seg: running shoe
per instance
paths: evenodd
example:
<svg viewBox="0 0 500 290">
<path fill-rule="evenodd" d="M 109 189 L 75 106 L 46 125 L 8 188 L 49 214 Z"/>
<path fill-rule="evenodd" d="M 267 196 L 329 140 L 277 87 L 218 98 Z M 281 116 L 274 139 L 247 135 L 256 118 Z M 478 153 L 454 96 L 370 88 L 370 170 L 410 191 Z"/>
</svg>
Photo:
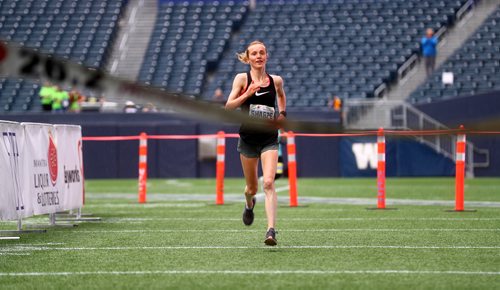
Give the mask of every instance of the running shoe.
<svg viewBox="0 0 500 290">
<path fill-rule="evenodd" d="M 267 246 L 275 246 L 277 245 L 276 234 L 276 230 L 275 232 L 274 228 L 271 228 L 267 231 L 266 236 L 266 238 L 264 242 Z"/>
<path fill-rule="evenodd" d="M 256 198 L 254 197 L 252 198 L 253 204 L 253 205 L 251 209 L 247 209 L 246 205 L 246 201 L 245 203 L 245 207 L 243 213 L 243 223 L 248 226 L 249 226 L 253 223 L 254 219 L 254 214 L 253 210 L 255 206 L 256 202 Z"/>
</svg>

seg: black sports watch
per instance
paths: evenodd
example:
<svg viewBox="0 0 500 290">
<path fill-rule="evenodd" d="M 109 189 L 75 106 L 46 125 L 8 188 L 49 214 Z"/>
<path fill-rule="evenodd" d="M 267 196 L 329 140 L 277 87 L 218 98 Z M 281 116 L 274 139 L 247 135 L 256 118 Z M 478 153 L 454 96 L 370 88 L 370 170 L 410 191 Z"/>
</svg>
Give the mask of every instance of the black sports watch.
<svg viewBox="0 0 500 290">
<path fill-rule="evenodd" d="M 284 116 L 285 118 L 287 116 L 287 112 L 285 111 L 280 111 L 279 114 Z"/>
</svg>

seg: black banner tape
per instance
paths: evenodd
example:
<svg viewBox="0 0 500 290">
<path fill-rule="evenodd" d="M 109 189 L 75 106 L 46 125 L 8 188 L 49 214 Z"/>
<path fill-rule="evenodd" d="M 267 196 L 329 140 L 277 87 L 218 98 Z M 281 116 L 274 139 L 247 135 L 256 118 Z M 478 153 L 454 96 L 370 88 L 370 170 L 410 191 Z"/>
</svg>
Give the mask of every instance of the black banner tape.
<svg viewBox="0 0 500 290">
<path fill-rule="evenodd" d="M 288 119 L 282 122 L 266 120 L 251 117 L 238 111 L 225 110 L 218 105 L 196 100 L 191 96 L 185 94 L 164 90 L 115 77 L 102 70 L 89 68 L 70 60 L 45 54 L 33 49 L 24 47 L 12 42 L 0 42 L 0 75 L 8 77 L 36 79 L 42 81 L 49 81 L 62 87 L 75 88 L 82 90 L 90 90 L 109 97 L 120 98 L 127 96 L 138 96 L 146 102 L 150 102 L 166 108 L 171 108 L 177 112 L 192 118 L 210 121 L 237 124 L 244 123 L 255 128 L 270 127 L 279 127 L 292 131 L 308 133 L 338 133 L 342 131 L 340 124 L 328 122 L 307 122 Z"/>
</svg>

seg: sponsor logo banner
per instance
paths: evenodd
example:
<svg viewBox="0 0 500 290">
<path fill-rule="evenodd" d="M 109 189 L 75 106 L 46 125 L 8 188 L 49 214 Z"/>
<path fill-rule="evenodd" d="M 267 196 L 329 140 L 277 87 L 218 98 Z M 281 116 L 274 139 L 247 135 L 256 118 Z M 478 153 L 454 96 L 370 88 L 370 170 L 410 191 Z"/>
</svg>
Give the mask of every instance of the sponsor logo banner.
<svg viewBox="0 0 500 290">
<path fill-rule="evenodd" d="M 59 195 L 61 200 L 61 204 L 65 210 L 75 209 L 83 206 L 83 166 L 81 156 L 81 130 L 80 126 L 59 125 L 54 126 L 57 138 L 56 146 L 58 154 L 57 180 L 60 180 Z"/>
<path fill-rule="evenodd" d="M 64 210 L 61 200 L 62 196 L 61 189 L 63 180 L 58 171 L 59 164 L 58 163 L 59 155 L 54 126 L 47 124 L 23 123 L 25 129 L 26 153 L 26 168 L 24 181 L 34 215 L 52 213 Z"/>
<path fill-rule="evenodd" d="M 377 160 L 377 145 L 375 136 L 371 136 L 369 137 L 358 137 L 354 138 L 350 137 L 345 137 L 341 139 L 340 146 L 340 164 L 341 176 L 348 177 L 372 177 L 376 176 Z"/>
<path fill-rule="evenodd" d="M 83 204 L 83 166 L 81 144 L 81 126 L 65 125 L 56 125 L 32 123 L 19 123 L 4 121 L 0 121 L 0 183 L 3 187 L 0 191 L 0 220 L 11 220 L 41 214 L 54 213 L 60 211 L 81 208 Z"/>
<path fill-rule="evenodd" d="M 11 220 L 30 215 L 26 210 L 26 201 L 23 197 L 23 185 L 22 172 L 24 172 L 23 166 L 24 150 L 24 133 L 23 128 L 19 123 L 4 121 L 0 121 L 0 182 L 1 186 L 0 195 L 0 220 Z"/>
</svg>

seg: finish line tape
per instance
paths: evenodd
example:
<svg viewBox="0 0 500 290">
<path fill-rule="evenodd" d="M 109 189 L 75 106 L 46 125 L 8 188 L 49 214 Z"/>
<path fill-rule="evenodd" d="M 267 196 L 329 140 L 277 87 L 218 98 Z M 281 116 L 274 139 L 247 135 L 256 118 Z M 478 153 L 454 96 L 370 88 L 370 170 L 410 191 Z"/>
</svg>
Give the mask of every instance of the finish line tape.
<svg viewBox="0 0 500 290">
<path fill-rule="evenodd" d="M 177 112 L 192 118 L 210 121 L 237 124 L 245 124 L 254 128 L 267 128 L 271 127 L 303 132 L 333 133 L 342 132 L 341 125 L 328 122 L 310 122 L 287 120 L 280 122 L 273 120 L 267 120 L 251 117 L 239 111 L 232 111 L 226 110 L 214 104 L 195 100 L 193 96 L 161 89 L 122 79 L 111 75 L 103 70 L 90 68 L 72 61 L 42 53 L 34 49 L 24 47 L 14 42 L 0 42 L 0 76 L 24 78 L 50 82 L 63 87 L 94 91 L 105 96 L 124 100 L 128 96 L 139 96 L 146 102 L 150 102 L 166 108 L 172 108 Z"/>
<path fill-rule="evenodd" d="M 245 124 L 254 128 L 282 128 L 287 131 L 301 132 L 305 136 L 309 133 L 333 133 L 349 135 L 371 135 L 372 131 L 361 132 L 357 131 L 344 132 L 340 124 L 330 122 L 302 121 L 287 119 L 283 121 L 267 120 L 251 117 L 239 111 L 226 110 L 217 105 L 207 102 L 196 100 L 194 96 L 149 86 L 114 76 L 103 70 L 91 68 L 67 59 L 46 54 L 34 49 L 24 47 L 14 42 L 0 41 L 0 76 L 4 77 L 25 78 L 43 82 L 49 81 L 62 87 L 93 91 L 108 97 L 119 99 L 125 99 L 129 96 L 138 96 L 146 102 L 150 102 L 159 106 L 173 109 L 177 112 L 191 118 L 220 123 Z M 469 128 L 480 129 L 485 131 L 455 130 L 429 130 L 425 131 L 387 130 L 385 135 L 438 135 L 463 133 L 500 135 L 498 128 L 500 121 L 496 119 L 485 125 L 479 124 L 470 124 Z"/>
</svg>

